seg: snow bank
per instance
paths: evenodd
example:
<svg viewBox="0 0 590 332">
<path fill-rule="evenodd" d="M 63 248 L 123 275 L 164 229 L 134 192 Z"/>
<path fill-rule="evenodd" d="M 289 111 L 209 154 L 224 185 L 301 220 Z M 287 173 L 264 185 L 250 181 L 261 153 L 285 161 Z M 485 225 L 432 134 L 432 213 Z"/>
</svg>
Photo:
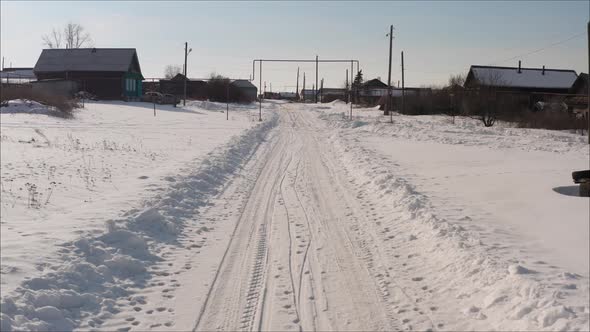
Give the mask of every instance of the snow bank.
<svg viewBox="0 0 590 332">
<path fill-rule="evenodd" d="M 590 291 L 588 278 L 556 268 L 548 271 L 536 271 L 522 264 L 517 257 L 509 257 L 486 245 L 478 232 L 467 230 L 456 221 L 443 219 L 437 216 L 427 197 L 416 190 L 412 184 L 395 173 L 389 164 L 358 143 L 355 131 L 366 130 L 385 136 L 403 137 L 421 140 L 443 140 L 451 144 L 479 144 L 497 148 L 507 145 L 509 140 L 528 140 L 528 135 L 533 135 L 529 145 L 517 148 L 562 151 L 575 149 L 580 141 L 575 135 L 567 134 L 530 131 L 524 134 L 522 129 L 498 128 L 493 129 L 479 128 L 468 120 L 450 135 L 444 134 L 452 128 L 429 119 L 430 127 L 423 123 L 417 131 L 417 125 L 402 116 L 396 116 L 394 125 L 382 123 L 372 117 L 358 116 L 356 121 L 345 120 L 342 114 L 325 112 L 319 115 L 332 127 L 345 129 L 339 130 L 330 136 L 330 141 L 339 155 L 347 173 L 361 191 L 372 193 L 376 199 L 385 200 L 396 210 L 389 227 L 404 235 L 403 245 L 396 247 L 398 252 L 412 254 L 418 252 L 429 257 L 423 262 L 422 270 L 432 281 L 428 287 L 436 290 L 436 298 L 444 302 L 439 307 L 454 310 L 466 319 L 446 328 L 477 330 L 495 329 L 506 330 L 588 330 L 590 318 L 588 295 Z M 549 135 L 555 138 L 555 143 L 545 146 L 546 138 L 535 143 L 535 137 Z M 420 117 L 412 117 L 413 121 L 421 122 Z M 519 144 L 512 141 L 511 146 Z"/>
<path fill-rule="evenodd" d="M 1 299 L 2 314 L 0 318 L 2 331 L 58 331 L 71 330 L 80 326 L 98 328 L 106 319 L 119 312 L 116 305 L 117 299 L 133 296 L 133 288 L 143 288 L 152 277 L 146 268 L 161 260 L 158 254 L 158 244 L 163 242 L 174 244 L 187 223 L 197 222 L 200 208 L 207 205 L 208 200 L 218 194 L 225 184 L 253 154 L 268 132 L 278 121 L 274 116 L 237 137 L 196 165 L 194 170 L 187 175 L 168 178 L 170 184 L 167 190 L 146 203 L 144 209 L 127 211 L 121 217 L 106 222 L 106 232 L 102 234 L 86 234 L 76 241 L 63 243 L 60 250 L 63 261 L 50 267 L 49 272 L 26 281 L 12 294 Z"/>
<path fill-rule="evenodd" d="M 0 114 L 17 114 L 21 113 L 30 114 L 38 114 L 52 116 L 64 116 L 61 112 L 52 107 L 49 107 L 35 101 L 29 100 L 16 99 L 8 101 L 6 106 L 0 107 Z"/>
<path fill-rule="evenodd" d="M 456 117 L 453 125 L 451 117 L 443 115 L 429 115 L 411 116 L 394 113 L 392 125 L 389 118 L 382 115 L 383 111 L 373 108 L 353 109 L 354 122 L 341 120 L 349 116 L 349 105 L 337 103 L 327 106 L 317 106 L 311 108 L 319 111 L 322 119 L 335 128 L 358 128 L 363 131 L 400 139 L 437 142 L 446 144 L 478 146 L 495 149 L 516 148 L 527 151 L 570 152 L 574 151 L 587 152 L 587 136 L 565 131 L 553 131 L 541 129 L 514 128 L 513 124 L 500 122 L 492 127 L 484 127 L 480 120 L 464 117 Z"/>
</svg>

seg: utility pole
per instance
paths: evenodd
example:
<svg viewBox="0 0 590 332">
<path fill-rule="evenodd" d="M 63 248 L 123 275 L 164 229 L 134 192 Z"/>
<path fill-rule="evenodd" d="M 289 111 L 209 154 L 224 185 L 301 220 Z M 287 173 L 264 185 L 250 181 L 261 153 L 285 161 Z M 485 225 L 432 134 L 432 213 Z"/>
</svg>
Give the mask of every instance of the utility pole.
<svg viewBox="0 0 590 332">
<path fill-rule="evenodd" d="M 156 115 L 156 98 L 152 97 L 153 107 L 153 112 L 155 118 Z M 152 80 L 152 90 L 155 87 L 155 81 L 154 83 L 155 79 L 153 77 Z M 155 90 L 155 89 L 153 90 L 154 92 Z"/>
<path fill-rule="evenodd" d="M 316 68 L 315 83 L 315 87 L 317 90 L 318 84 L 318 57 L 316 54 Z M 318 101 L 318 96 L 316 91 L 314 90 L 315 99 L 315 103 L 319 102 Z"/>
<path fill-rule="evenodd" d="M 299 93 L 299 68 L 298 66 L 297 73 L 297 77 L 296 90 L 296 94 L 295 98 L 298 99 Z"/>
<path fill-rule="evenodd" d="M 319 88 L 320 96 L 320 102 L 323 102 L 323 86 L 324 80 L 322 77 L 321 81 L 320 90 Z"/>
<path fill-rule="evenodd" d="M 390 39 L 389 48 L 389 52 L 388 73 L 388 89 L 387 100 L 384 115 L 387 115 L 391 113 L 391 103 L 392 99 L 391 92 L 391 77 L 392 55 L 392 51 L 393 29 L 393 25 L 390 25 L 390 30 L 389 35 Z M 393 124 L 393 119 L 391 114 L 391 121 Z"/>
<path fill-rule="evenodd" d="M 350 98 L 350 117 L 352 121 L 353 100 L 353 86 L 354 82 L 353 77 L 353 61 L 351 61 L 350 76 L 350 92 L 349 90 Z M 358 65 L 357 68 L 358 70 Z"/>
<path fill-rule="evenodd" d="M 229 80 L 227 80 L 226 85 L 226 120 L 229 120 L 229 84 L 230 84 Z"/>
<path fill-rule="evenodd" d="M 270 92 L 272 95 L 272 81 L 270 84 Z"/>
<path fill-rule="evenodd" d="M 3 55 L 2 60 L 2 72 L 4 70 L 4 66 L 5 58 Z"/>
<path fill-rule="evenodd" d="M 401 111 L 402 109 L 402 114 L 405 114 L 405 89 L 404 70 L 404 54 L 402 50 L 401 55 L 401 65 L 402 83 L 402 104 Z"/>
<path fill-rule="evenodd" d="M 588 108 L 589 112 L 587 113 L 588 127 L 588 142 L 590 145 L 590 84 L 588 84 Z M 590 75 L 590 21 L 588 21 L 587 26 L 587 32 L 588 46 L 587 44 L 588 50 L 588 72 Z"/>
<path fill-rule="evenodd" d="M 346 91 L 348 92 L 349 90 L 348 72 L 348 69 L 346 69 Z M 350 101 L 350 95 L 351 94 L 347 93 L 348 95 L 347 103 L 351 102 Z"/>
<path fill-rule="evenodd" d="M 303 83 L 302 96 L 301 96 L 303 100 L 304 103 L 305 101 L 305 94 L 306 80 L 306 76 L 304 71 L 303 78 Z"/>
<path fill-rule="evenodd" d="M 262 99 L 264 95 L 262 93 L 259 99 L 259 122 L 262 121 L 261 114 L 261 105 Z M 260 73 L 259 77 L 260 83 L 260 88 L 262 88 L 262 61 L 260 61 Z"/>
<path fill-rule="evenodd" d="M 183 106 L 186 106 L 187 85 L 187 62 L 188 48 L 188 44 L 189 43 L 185 42 L 185 47 L 184 52 L 185 50 L 184 59 L 184 93 Z"/>
</svg>

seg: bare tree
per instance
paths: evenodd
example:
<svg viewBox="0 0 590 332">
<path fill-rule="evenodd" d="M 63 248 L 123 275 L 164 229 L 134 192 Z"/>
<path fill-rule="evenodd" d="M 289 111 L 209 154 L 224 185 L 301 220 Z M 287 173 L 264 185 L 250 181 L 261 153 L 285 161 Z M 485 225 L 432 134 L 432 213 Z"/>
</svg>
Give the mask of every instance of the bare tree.
<svg viewBox="0 0 590 332">
<path fill-rule="evenodd" d="M 45 45 L 50 48 L 61 48 L 62 44 L 66 48 L 74 48 L 91 47 L 93 46 L 93 42 L 89 34 L 82 25 L 70 22 L 64 26 L 63 31 L 58 30 L 54 28 L 51 34 L 42 35 L 42 39 Z"/>
<path fill-rule="evenodd" d="M 49 35 L 43 35 L 42 38 L 43 41 L 46 46 L 52 49 L 57 48 L 61 48 L 62 42 L 62 35 L 60 31 L 59 31 L 54 28 L 51 34 Z"/>
<path fill-rule="evenodd" d="M 177 65 L 168 65 L 165 67 L 165 71 L 164 75 L 166 79 L 170 79 L 177 75 L 177 74 L 182 73 L 182 69 L 181 66 Z"/>
<path fill-rule="evenodd" d="M 461 87 L 462 87 L 466 79 L 467 74 L 455 74 L 457 75 L 452 75 L 450 76 L 448 81 L 448 85 L 450 88 Z"/>
<path fill-rule="evenodd" d="M 497 72 L 487 72 L 480 75 L 475 86 L 475 95 L 469 98 L 470 109 L 477 111 L 479 114 L 479 119 L 483 122 L 484 126 L 489 127 L 493 126 L 497 118 L 497 93 L 500 87 L 505 86 L 506 83 L 501 74 Z"/>
</svg>

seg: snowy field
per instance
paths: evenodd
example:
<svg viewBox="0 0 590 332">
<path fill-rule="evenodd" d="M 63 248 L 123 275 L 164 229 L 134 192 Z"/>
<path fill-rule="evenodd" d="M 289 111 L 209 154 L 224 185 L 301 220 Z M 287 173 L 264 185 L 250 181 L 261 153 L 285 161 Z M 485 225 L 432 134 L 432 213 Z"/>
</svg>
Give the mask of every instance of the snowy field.
<svg viewBox="0 0 590 332">
<path fill-rule="evenodd" d="M 35 103 L 16 101 L 1 110 L 1 192 L 2 196 L 1 219 L 1 284 L 3 300 L 20 285 L 20 292 L 43 288 L 33 276 L 55 273 L 83 273 L 77 277 L 92 280 L 88 270 L 76 271 L 83 267 L 72 261 L 70 256 L 81 251 L 64 245 L 73 241 L 87 241 L 104 233 L 114 220 L 153 203 L 154 198 L 171 189 L 179 178 L 190 176 L 205 163 L 226 150 L 225 145 L 257 125 L 258 110 L 248 106 L 231 105 L 230 120 L 226 120 L 225 105 L 205 102 L 191 102 L 185 108 L 157 105 L 156 117 L 151 104 L 142 103 L 99 102 L 87 103 L 85 108 L 76 111 L 73 120 L 47 116 L 48 110 Z M 123 274 L 134 267 L 113 258 L 111 269 L 120 269 Z M 64 278 L 62 288 L 74 291 L 76 283 L 83 281 Z M 3 302 L 2 311 L 10 313 L 10 306 Z M 57 326 L 67 328 L 67 324 Z M 26 329 L 32 326 L 22 325 Z"/>
<path fill-rule="evenodd" d="M 159 107 L 156 118 L 148 103 L 91 103 L 69 120 L 46 116 L 41 108 L 19 104 L 2 110 L 2 277 L 1 330 L 189 331 L 194 330 L 532 330 L 589 330 L 589 198 L 577 197 L 570 172 L 588 167 L 589 152 L 585 137 L 573 133 L 513 128 L 503 124 L 488 129 L 472 119 L 431 116 L 395 116 L 393 125 L 375 109 L 354 109 L 354 121 L 345 118 L 349 107 L 341 102 L 319 105 L 308 105 L 273 102 L 263 103 L 263 122 L 259 124 L 257 105 L 230 108 L 230 121 L 225 121 L 225 105 L 195 101 L 185 108 Z"/>
<path fill-rule="evenodd" d="M 590 211 L 589 199 L 578 196 L 578 187 L 572 181 L 570 172 L 590 168 L 587 136 L 578 134 L 545 130 L 512 128 L 505 123 L 486 129 L 478 120 L 457 117 L 454 125 L 450 116 L 410 116 L 394 115 L 392 125 L 389 117 L 383 116 L 381 111 L 370 109 L 354 110 L 354 121 L 342 121 L 342 113 L 349 114 L 349 108 L 337 102 L 328 109 L 320 109 L 333 127 L 352 128 L 340 132 L 349 144 L 357 144 L 389 160 L 398 175 L 409 181 L 420 192 L 428 196 L 438 214 L 445 213 L 445 218 L 456 219 L 469 217 L 466 226 L 473 225 L 472 219 L 475 215 L 478 223 L 483 222 L 493 230 L 505 235 L 505 240 L 511 239 L 526 246 L 529 251 L 536 252 L 539 256 L 573 272 L 588 275 L 590 267 L 589 215 Z"/>
</svg>

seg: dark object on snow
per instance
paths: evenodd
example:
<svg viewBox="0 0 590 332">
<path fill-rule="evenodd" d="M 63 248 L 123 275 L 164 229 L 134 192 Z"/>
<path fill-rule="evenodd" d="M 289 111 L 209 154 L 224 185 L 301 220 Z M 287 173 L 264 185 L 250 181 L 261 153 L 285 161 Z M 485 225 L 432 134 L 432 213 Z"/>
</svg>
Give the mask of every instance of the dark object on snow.
<svg viewBox="0 0 590 332">
<path fill-rule="evenodd" d="M 580 184 L 579 185 L 579 195 L 583 197 L 590 197 L 590 170 L 585 170 L 583 171 L 578 171 L 572 172 L 572 176 L 574 183 Z"/>
<path fill-rule="evenodd" d="M 141 101 L 148 102 L 150 102 L 160 104 L 170 104 L 175 105 L 179 103 L 179 98 L 171 94 L 164 94 L 157 92 L 147 92 L 141 97 Z"/>
<path fill-rule="evenodd" d="M 76 99 L 77 98 L 80 99 L 97 100 L 97 97 L 94 95 L 88 92 L 84 91 L 80 91 L 75 94 Z"/>
</svg>

